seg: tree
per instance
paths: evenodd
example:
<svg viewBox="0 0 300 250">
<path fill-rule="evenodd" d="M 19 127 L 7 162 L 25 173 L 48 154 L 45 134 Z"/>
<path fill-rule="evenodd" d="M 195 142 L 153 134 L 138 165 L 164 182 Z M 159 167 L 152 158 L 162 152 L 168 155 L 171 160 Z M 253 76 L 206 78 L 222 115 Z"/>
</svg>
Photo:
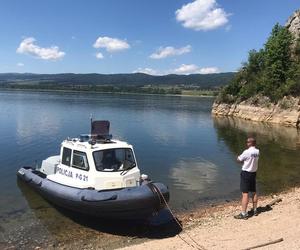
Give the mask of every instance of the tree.
<svg viewBox="0 0 300 250">
<path fill-rule="evenodd" d="M 234 100 L 241 101 L 249 98 L 258 94 L 264 95 L 270 98 L 274 103 L 285 95 L 291 94 L 296 95 L 300 95 L 300 40 L 294 42 L 294 37 L 286 27 L 276 24 L 272 30 L 271 34 L 263 48 L 258 51 L 254 50 L 249 51 L 248 60 L 239 71 L 229 85 L 222 90 L 219 100 L 230 101 Z"/>
<path fill-rule="evenodd" d="M 265 65 L 265 75 L 264 90 L 264 94 L 269 95 L 273 99 L 279 98 L 280 92 L 284 87 L 286 83 L 289 76 L 289 71 L 292 65 L 291 50 L 293 39 L 292 35 L 287 28 L 282 26 L 277 23 L 274 27 L 272 31 L 271 35 L 265 45 L 264 55 Z"/>
<path fill-rule="evenodd" d="M 255 75 L 260 74 L 264 67 L 264 59 L 265 53 L 263 49 L 262 49 L 258 52 L 255 50 L 251 50 L 249 53 L 248 59 L 248 63 L 246 65 L 248 73 L 251 74 Z"/>
</svg>

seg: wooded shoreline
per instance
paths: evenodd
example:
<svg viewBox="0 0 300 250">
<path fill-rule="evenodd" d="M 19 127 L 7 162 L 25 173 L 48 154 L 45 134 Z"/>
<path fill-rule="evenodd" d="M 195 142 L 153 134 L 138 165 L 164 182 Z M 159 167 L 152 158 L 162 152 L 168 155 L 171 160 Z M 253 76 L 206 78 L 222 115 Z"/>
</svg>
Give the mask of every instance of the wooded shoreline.
<svg viewBox="0 0 300 250">
<path fill-rule="evenodd" d="M 0 86 L 0 90 L 11 91 L 21 91 L 44 92 L 60 92 L 73 93 L 106 94 L 121 94 L 144 95 L 149 95 L 172 96 L 176 96 L 199 97 L 215 97 L 219 94 L 219 90 L 207 90 L 203 89 L 193 90 L 185 90 L 167 91 L 163 92 L 158 89 L 154 89 L 154 91 L 137 91 L 133 89 L 135 88 L 129 89 L 132 91 L 120 91 L 116 90 L 112 91 L 108 89 L 87 89 L 89 88 L 84 89 L 75 87 L 76 88 L 71 88 L 68 86 L 53 88 L 48 88 L 46 87 L 42 88 L 32 87 L 24 84 L 21 88 L 18 84 L 18 86 L 9 87 L 5 86 Z"/>
</svg>

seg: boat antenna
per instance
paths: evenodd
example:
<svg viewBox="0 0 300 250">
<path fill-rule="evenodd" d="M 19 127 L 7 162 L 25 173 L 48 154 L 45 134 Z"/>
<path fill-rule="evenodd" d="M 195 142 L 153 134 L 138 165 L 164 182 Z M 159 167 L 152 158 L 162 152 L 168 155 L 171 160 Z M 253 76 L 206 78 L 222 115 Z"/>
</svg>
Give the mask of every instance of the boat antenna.
<svg viewBox="0 0 300 250">
<path fill-rule="evenodd" d="M 38 161 L 36 159 L 35 162 L 35 169 L 39 169 Z"/>
<path fill-rule="evenodd" d="M 92 134 L 92 128 L 93 116 L 91 112 L 90 117 L 90 127 L 91 131 L 90 129 L 90 134 Z"/>
</svg>

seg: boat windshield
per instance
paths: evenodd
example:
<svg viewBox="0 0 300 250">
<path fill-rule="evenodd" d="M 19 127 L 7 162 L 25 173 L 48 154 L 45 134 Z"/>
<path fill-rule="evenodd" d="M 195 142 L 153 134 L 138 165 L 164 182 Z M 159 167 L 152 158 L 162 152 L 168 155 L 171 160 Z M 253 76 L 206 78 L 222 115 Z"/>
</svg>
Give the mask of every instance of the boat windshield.
<svg viewBox="0 0 300 250">
<path fill-rule="evenodd" d="M 93 155 L 95 163 L 96 169 L 99 171 L 106 171 L 111 172 L 128 170 L 136 166 L 136 165 L 133 153 L 131 149 L 129 148 L 118 148 L 114 149 L 109 149 L 97 151 L 93 152 Z"/>
</svg>

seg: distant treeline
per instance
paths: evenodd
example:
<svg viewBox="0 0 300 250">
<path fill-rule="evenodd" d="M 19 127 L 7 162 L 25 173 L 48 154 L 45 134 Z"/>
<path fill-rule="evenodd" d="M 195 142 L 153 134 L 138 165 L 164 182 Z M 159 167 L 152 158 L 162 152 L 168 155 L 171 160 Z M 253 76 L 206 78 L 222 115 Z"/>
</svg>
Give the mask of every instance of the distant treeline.
<svg viewBox="0 0 300 250">
<path fill-rule="evenodd" d="M 195 86 L 203 88 L 215 88 L 226 85 L 232 80 L 234 73 L 230 72 L 228 73 L 206 74 L 177 75 L 173 74 L 160 76 L 155 76 L 141 73 L 125 74 L 74 74 L 70 73 L 62 74 L 37 74 L 25 73 L 21 74 L 17 73 L 4 73 L 0 74 L 0 85 L 7 84 L 25 84 L 52 85 L 89 85 L 89 88 L 91 85 L 118 86 L 144 86 L 149 85 L 153 86 L 158 85 L 176 86 L 180 85 Z"/>
<path fill-rule="evenodd" d="M 219 90 L 218 88 L 210 89 L 203 89 L 198 87 L 190 86 L 137 86 L 112 86 L 90 85 L 71 85 L 53 84 L 46 83 L 42 84 L 4 84 L 0 85 L 0 88 L 12 89 L 25 90 L 50 90 L 73 91 L 93 92 L 116 93 L 129 93 L 146 94 L 175 95 L 179 95 L 183 94 L 188 95 L 206 95 L 210 96 L 214 95 L 215 96 L 218 94 Z"/>
</svg>

